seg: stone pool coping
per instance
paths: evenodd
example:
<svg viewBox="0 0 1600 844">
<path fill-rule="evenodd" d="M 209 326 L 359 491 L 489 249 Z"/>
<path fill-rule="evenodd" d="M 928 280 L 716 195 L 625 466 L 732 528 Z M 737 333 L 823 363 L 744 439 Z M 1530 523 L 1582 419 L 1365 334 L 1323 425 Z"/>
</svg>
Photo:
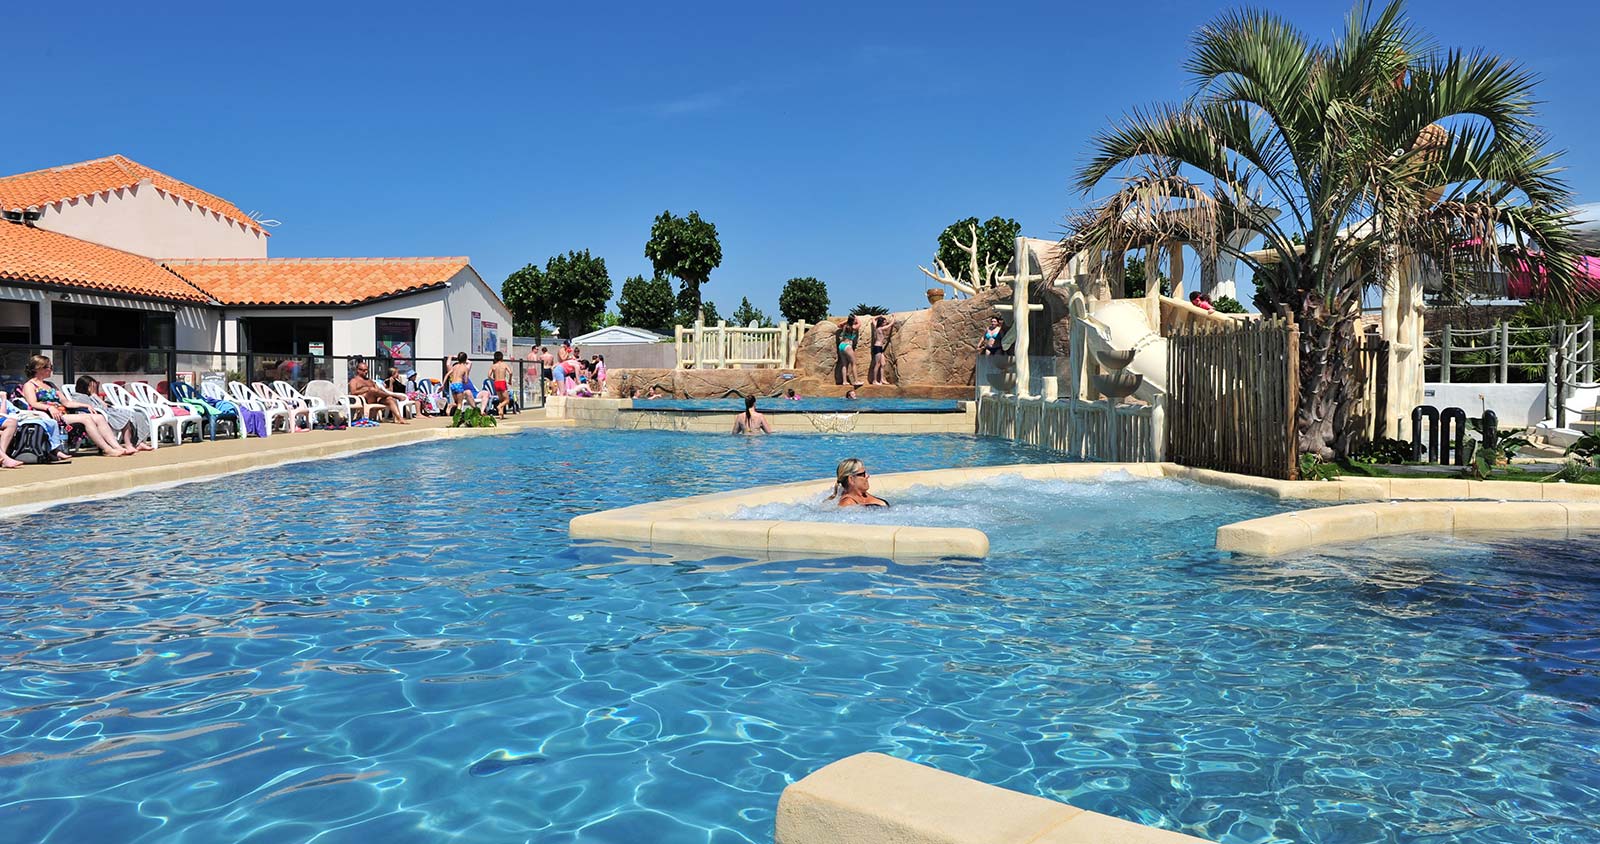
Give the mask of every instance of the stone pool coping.
<svg viewBox="0 0 1600 844">
<path fill-rule="evenodd" d="M 862 753 L 832 763 L 783 789 L 777 808 L 774 844 L 903 844 L 910 841 L 919 844 L 1205 844 L 1203 839 L 1112 817 L 1041 797 L 1016 792 L 879 753 Z"/>
<path fill-rule="evenodd" d="M 1260 494 L 1279 500 L 1313 501 L 1336 506 L 1305 509 L 1218 527 L 1218 549 L 1254 555 L 1274 555 L 1322 545 L 1413 533 L 1469 531 L 1540 531 L 1600 528 L 1600 486 L 1437 479 L 1344 478 L 1326 482 L 1274 480 L 1165 463 L 1077 463 L 1007 464 L 873 475 L 873 491 L 891 497 L 914 487 L 951 487 L 1000 476 L 1058 480 L 1092 480 L 1117 471 L 1144 478 L 1171 478 Z M 733 550 L 869 556 L 902 559 L 987 556 L 990 539 L 977 529 L 730 519 L 740 508 L 779 503 L 799 503 L 828 491 L 833 479 L 824 478 L 646 503 L 578 516 L 569 521 L 569 535 L 575 539 L 612 540 L 638 545 L 693 546 Z M 1458 506 L 1439 508 L 1439 499 L 1459 499 Z M 1403 502 L 1374 507 L 1371 502 Z"/>
</svg>

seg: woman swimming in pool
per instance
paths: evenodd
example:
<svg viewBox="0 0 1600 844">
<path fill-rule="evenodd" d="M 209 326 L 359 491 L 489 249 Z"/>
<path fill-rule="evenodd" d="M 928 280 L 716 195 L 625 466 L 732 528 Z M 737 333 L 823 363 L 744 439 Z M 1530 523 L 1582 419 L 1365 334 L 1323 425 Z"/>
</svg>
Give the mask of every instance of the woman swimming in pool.
<svg viewBox="0 0 1600 844">
<path fill-rule="evenodd" d="M 847 458 L 838 464 L 836 472 L 836 483 L 828 500 L 838 499 L 838 506 L 890 507 L 889 502 L 873 495 L 869 491 L 869 473 L 861 460 L 856 458 Z"/>
</svg>

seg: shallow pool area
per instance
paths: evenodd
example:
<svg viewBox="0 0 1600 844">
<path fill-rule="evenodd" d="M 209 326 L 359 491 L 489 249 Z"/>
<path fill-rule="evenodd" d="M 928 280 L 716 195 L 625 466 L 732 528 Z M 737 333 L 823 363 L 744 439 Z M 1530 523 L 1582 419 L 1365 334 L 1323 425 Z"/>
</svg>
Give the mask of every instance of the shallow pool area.
<svg viewBox="0 0 1600 844">
<path fill-rule="evenodd" d="M 767 842 L 782 787 L 840 756 L 873 749 L 1032 794 L 1230 844 L 1387 842 L 1560 843 L 1600 840 L 1600 683 L 1592 620 L 1600 616 L 1600 544 L 1485 539 L 1388 542 L 1284 559 L 1230 557 L 1210 547 L 1217 524 L 1280 511 L 1278 501 L 1171 481 L 1112 478 L 1093 484 L 990 484 L 895 501 L 894 517 L 965 520 L 995 540 L 990 559 L 901 563 L 869 558 L 759 560 L 728 553 L 684 556 L 566 538 L 570 516 L 652 500 L 830 475 L 838 457 L 862 456 L 874 473 L 1055 459 L 1009 443 L 961 436 L 783 436 L 754 439 L 650 431 L 545 430 L 411 447 L 49 510 L 0 525 L 9 553 L 0 564 L 0 822 L 6 840 L 57 842 L 412 842 Z"/>
</svg>

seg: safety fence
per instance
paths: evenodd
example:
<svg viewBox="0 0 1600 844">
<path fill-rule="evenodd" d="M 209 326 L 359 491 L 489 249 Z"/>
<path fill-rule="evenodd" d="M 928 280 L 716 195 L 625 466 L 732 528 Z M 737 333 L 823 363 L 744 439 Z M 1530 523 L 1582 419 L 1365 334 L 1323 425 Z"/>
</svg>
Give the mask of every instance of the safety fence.
<svg viewBox="0 0 1600 844">
<path fill-rule="evenodd" d="M 1084 401 L 1071 398 L 1050 400 L 1043 397 L 1021 397 L 986 392 L 978 397 L 977 428 L 978 435 L 1003 438 L 1061 453 L 1077 459 L 1117 462 L 1145 462 L 1161 460 L 1155 433 L 1159 424 L 1159 408 L 1145 404 L 1120 404 L 1109 401 Z"/>
<path fill-rule="evenodd" d="M 164 396 L 173 380 L 196 384 L 211 378 L 248 383 L 286 381 L 302 391 L 313 380 L 329 381 L 343 389 L 359 361 L 367 364 L 369 377 L 382 383 L 395 370 L 411 388 L 428 379 L 444 382 L 453 358 L 392 359 L 381 356 L 352 356 L 223 352 L 161 348 L 134 349 L 73 344 L 0 344 L 0 389 L 9 392 L 26 380 L 25 368 L 29 359 L 38 354 L 52 359 L 52 382 L 72 386 L 80 376 L 89 376 L 101 383 L 149 382 Z M 521 407 L 543 407 L 546 389 L 540 363 L 507 359 L 511 372 L 508 387 Z M 474 385 L 482 389 L 494 360 L 490 356 L 481 356 L 468 358 Z"/>
<path fill-rule="evenodd" d="M 1589 317 L 1581 322 L 1560 321 L 1551 325 L 1521 326 L 1502 321 L 1483 329 L 1464 329 L 1448 325 L 1425 333 L 1424 372 L 1427 381 L 1437 383 L 1544 383 L 1548 386 L 1559 379 L 1564 383 L 1593 383 L 1595 373 L 1594 317 Z"/>
<path fill-rule="evenodd" d="M 683 369 L 731 368 L 750 367 L 794 368 L 795 353 L 808 327 L 805 321 L 794 323 L 783 322 L 771 328 L 728 326 L 724 320 L 713 327 L 698 322 L 692 327 L 675 326 L 674 337 L 676 368 Z"/>
</svg>

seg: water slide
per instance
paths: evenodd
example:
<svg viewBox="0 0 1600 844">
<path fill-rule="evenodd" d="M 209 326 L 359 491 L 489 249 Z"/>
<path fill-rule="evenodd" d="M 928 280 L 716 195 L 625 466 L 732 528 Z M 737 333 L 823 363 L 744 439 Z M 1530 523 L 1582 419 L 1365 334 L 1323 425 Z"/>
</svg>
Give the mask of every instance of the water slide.
<svg viewBox="0 0 1600 844">
<path fill-rule="evenodd" d="M 1100 305 L 1084 319 L 1091 329 L 1086 333 L 1088 347 L 1092 354 L 1131 350 L 1136 353 L 1133 360 L 1125 370 L 1143 376 L 1143 382 L 1134 397 L 1148 402 L 1165 393 L 1167 377 L 1168 343 L 1150 323 L 1146 310 L 1145 299 L 1113 299 Z"/>
</svg>

